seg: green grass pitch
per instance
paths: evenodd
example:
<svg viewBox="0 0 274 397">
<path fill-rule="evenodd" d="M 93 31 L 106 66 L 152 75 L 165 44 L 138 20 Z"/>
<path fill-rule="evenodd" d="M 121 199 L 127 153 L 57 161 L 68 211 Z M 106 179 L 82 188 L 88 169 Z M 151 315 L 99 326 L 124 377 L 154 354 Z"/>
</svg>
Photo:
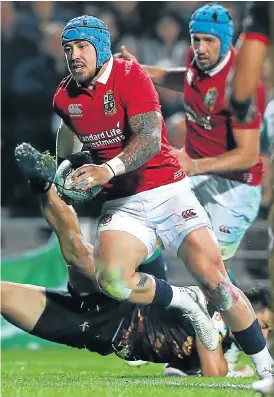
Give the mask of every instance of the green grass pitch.
<svg viewBox="0 0 274 397">
<path fill-rule="evenodd" d="M 2 397 L 141 397 L 242 397 L 246 396 L 255 397 L 256 393 L 248 388 L 255 378 L 207 378 L 196 377 L 176 378 L 162 378 L 162 371 L 163 365 L 150 364 L 139 368 L 128 367 L 125 362 L 113 355 L 104 357 L 85 351 L 68 348 L 28 350 L 16 350 L 2 349 Z"/>
</svg>

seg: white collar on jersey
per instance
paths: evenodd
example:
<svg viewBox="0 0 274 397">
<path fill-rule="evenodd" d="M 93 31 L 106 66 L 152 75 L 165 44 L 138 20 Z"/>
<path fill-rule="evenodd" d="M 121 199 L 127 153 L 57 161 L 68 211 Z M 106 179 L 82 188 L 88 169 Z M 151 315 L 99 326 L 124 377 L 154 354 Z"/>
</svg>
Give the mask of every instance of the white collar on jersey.
<svg viewBox="0 0 274 397">
<path fill-rule="evenodd" d="M 111 58 L 110 58 L 107 66 L 105 70 L 102 74 L 98 79 L 97 82 L 101 83 L 102 84 L 106 84 L 110 76 L 112 70 L 113 64 L 113 58 L 111 55 Z"/>
<path fill-rule="evenodd" d="M 210 70 L 205 72 L 207 74 L 211 77 L 215 75 L 221 71 L 227 64 L 229 61 L 231 57 L 231 51 L 230 49 L 222 61 L 214 68 Z"/>
</svg>

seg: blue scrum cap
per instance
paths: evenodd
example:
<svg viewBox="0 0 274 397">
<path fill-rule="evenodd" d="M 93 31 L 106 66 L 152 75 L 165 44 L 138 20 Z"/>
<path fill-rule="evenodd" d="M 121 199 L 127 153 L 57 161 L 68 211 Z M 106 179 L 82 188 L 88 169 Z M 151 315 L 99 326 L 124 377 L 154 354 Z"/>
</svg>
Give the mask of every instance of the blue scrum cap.
<svg viewBox="0 0 274 397">
<path fill-rule="evenodd" d="M 232 43 L 233 37 L 233 23 L 227 9 L 220 5 L 206 5 L 196 10 L 192 15 L 191 20 L 189 26 L 189 31 L 190 35 L 202 33 L 203 34 L 209 34 L 215 36 L 219 38 L 221 43 L 220 56 L 221 57 L 228 51 Z"/>
<path fill-rule="evenodd" d="M 78 17 L 74 18 L 67 23 L 63 30 L 61 40 L 63 46 L 65 46 L 68 42 L 76 40 L 85 40 L 91 43 L 94 47 L 96 51 L 97 57 L 97 68 L 101 68 L 104 63 L 109 60 L 112 54 L 111 49 L 110 34 L 107 26 L 99 19 L 92 16 L 85 15 Z"/>
</svg>

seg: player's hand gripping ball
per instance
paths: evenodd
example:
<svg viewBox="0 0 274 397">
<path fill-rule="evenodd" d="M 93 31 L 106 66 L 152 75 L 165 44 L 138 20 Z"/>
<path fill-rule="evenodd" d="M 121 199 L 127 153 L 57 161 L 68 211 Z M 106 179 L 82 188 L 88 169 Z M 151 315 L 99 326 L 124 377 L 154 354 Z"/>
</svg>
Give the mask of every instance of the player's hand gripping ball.
<svg viewBox="0 0 274 397">
<path fill-rule="evenodd" d="M 61 163 L 56 172 L 54 183 L 59 194 L 64 197 L 78 202 L 91 200 L 100 193 L 103 188 L 102 184 L 90 188 L 86 190 L 76 188 L 75 184 L 72 179 L 72 176 L 76 169 L 86 164 L 92 164 L 92 160 L 90 154 L 87 152 L 80 152 L 74 154 L 70 156 L 65 160 Z"/>
</svg>

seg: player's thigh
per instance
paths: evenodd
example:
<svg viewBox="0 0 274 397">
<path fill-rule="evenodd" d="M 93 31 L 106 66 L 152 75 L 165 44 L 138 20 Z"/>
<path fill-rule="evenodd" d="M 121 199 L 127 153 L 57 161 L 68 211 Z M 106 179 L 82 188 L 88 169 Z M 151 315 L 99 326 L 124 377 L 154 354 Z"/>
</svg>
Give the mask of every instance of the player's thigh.
<svg viewBox="0 0 274 397">
<path fill-rule="evenodd" d="M 20 284 L 2 281 L 1 284 L 1 313 L 9 322 L 23 330 L 29 332 L 33 329 L 44 310 L 46 306 L 45 288 L 26 284 Z"/>
<path fill-rule="evenodd" d="M 96 250 L 95 262 L 96 272 L 107 270 L 123 269 L 123 274 L 126 279 L 130 277 L 135 273 L 135 269 L 143 262 L 147 255 L 147 248 L 144 243 L 133 235 L 127 232 L 110 230 L 112 231 L 104 231 L 100 233 L 100 237 L 98 239 L 98 246 Z"/>
<path fill-rule="evenodd" d="M 105 207 L 101 218 L 99 222 L 95 251 L 95 265 L 97 273 L 104 269 L 117 269 L 124 268 L 124 277 L 134 274 L 135 269 L 147 258 L 153 254 L 156 241 L 156 233 L 147 223 L 142 210 L 134 204 L 134 198 L 131 203 L 125 203 L 121 207 L 118 200 L 116 209 L 113 203 L 111 207 Z"/>
<path fill-rule="evenodd" d="M 226 274 L 218 242 L 212 230 L 207 227 L 201 227 L 190 232 L 183 241 L 178 250 L 178 255 L 185 263 L 188 267 L 190 271 L 197 280 L 211 282 L 213 286 L 221 281 L 223 276 Z"/>
<path fill-rule="evenodd" d="M 168 189 L 159 188 L 165 190 L 159 194 L 158 200 L 158 204 L 156 196 L 154 202 L 154 207 L 150 212 L 150 218 L 156 225 L 157 232 L 166 250 L 170 250 L 176 254 L 180 246 L 189 233 L 197 229 L 204 227 L 211 227 L 209 219 L 206 212 L 191 189 L 190 186 L 189 179 L 185 177 L 185 179 L 172 185 L 169 185 L 170 191 Z"/>
</svg>

